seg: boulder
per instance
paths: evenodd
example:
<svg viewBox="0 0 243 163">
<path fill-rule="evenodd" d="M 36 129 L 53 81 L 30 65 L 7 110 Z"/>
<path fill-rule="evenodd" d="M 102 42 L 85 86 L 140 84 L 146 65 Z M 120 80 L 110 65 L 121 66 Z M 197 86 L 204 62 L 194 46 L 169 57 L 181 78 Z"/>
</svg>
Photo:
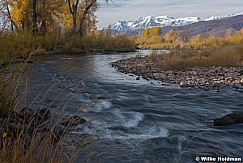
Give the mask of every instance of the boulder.
<svg viewBox="0 0 243 163">
<path fill-rule="evenodd" d="M 20 115 L 21 119 L 23 119 L 23 120 L 28 122 L 29 121 L 33 118 L 34 114 L 34 113 L 33 109 L 29 108 L 30 107 L 26 107 L 22 108 L 19 114 L 19 117 Z"/>
<path fill-rule="evenodd" d="M 230 113 L 232 114 L 228 114 L 221 118 L 218 118 L 214 120 L 214 126 L 218 126 L 231 125 L 239 123 L 243 123 L 243 113 Z"/>
<path fill-rule="evenodd" d="M 70 118 L 70 119 L 63 122 L 61 125 L 64 125 L 70 127 L 77 126 L 77 125 L 85 123 L 87 121 L 83 118 L 75 115 L 71 117 Z"/>
<path fill-rule="evenodd" d="M 38 125 L 42 125 L 48 121 L 49 121 L 51 117 L 51 113 L 48 108 L 44 107 L 44 108 L 38 110 L 36 114 L 34 116 L 35 124 Z"/>
</svg>

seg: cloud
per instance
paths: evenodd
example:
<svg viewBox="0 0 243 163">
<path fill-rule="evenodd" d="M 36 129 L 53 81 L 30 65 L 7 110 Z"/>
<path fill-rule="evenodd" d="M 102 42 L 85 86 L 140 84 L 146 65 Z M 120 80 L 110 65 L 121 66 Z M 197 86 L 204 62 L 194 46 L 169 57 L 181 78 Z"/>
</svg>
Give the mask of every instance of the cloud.
<svg viewBox="0 0 243 163">
<path fill-rule="evenodd" d="M 142 16 L 146 16 L 150 15 L 154 16 L 165 15 L 171 16 L 176 18 L 181 17 L 193 16 L 204 17 L 204 18 L 209 17 L 215 15 L 221 16 L 225 16 L 233 13 L 242 12 L 243 1 L 241 0 L 182 0 L 149 0 L 151 1 L 145 0 L 113 0 L 115 5 L 110 3 L 107 5 L 104 0 L 100 0 L 101 7 L 97 13 L 98 23 L 98 27 L 105 27 L 116 22 L 120 20 L 135 20 Z"/>
</svg>

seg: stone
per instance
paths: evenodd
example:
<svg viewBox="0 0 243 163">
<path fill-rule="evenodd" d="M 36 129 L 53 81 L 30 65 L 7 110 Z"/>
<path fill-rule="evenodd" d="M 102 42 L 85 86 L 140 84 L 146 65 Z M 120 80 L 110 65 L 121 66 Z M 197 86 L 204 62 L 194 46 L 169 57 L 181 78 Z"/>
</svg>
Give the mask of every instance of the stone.
<svg viewBox="0 0 243 163">
<path fill-rule="evenodd" d="M 21 118 L 25 121 L 30 121 L 30 118 L 31 120 L 34 116 L 34 112 L 31 108 L 27 107 L 25 107 L 21 109 L 20 113 L 19 113 Z"/>
<path fill-rule="evenodd" d="M 190 71 L 178 71 L 180 70 L 169 71 L 163 70 L 163 61 L 158 62 L 158 61 L 150 59 L 148 55 L 143 57 L 139 57 L 129 58 L 117 61 L 112 63 L 117 70 L 121 72 L 128 72 L 141 77 L 142 76 L 145 80 L 147 76 L 148 79 L 158 80 L 162 82 L 165 82 L 169 84 L 178 84 L 183 87 L 210 87 L 215 85 L 220 86 L 243 84 L 243 78 L 241 73 L 242 69 L 241 67 L 195 67 L 190 69 Z M 141 80 L 137 76 L 136 80 Z"/>
<path fill-rule="evenodd" d="M 183 81 L 182 81 L 178 84 L 182 87 L 185 87 L 186 85 L 187 84 Z"/>
<path fill-rule="evenodd" d="M 51 118 L 51 114 L 48 108 L 45 107 L 41 109 L 37 111 L 37 112 L 34 116 L 36 125 L 41 125 L 46 122 Z"/>
<path fill-rule="evenodd" d="M 218 126 L 231 125 L 239 123 L 243 123 L 243 113 L 230 113 L 232 114 L 228 114 L 221 118 L 218 118 L 214 120 L 214 126 Z"/>
<path fill-rule="evenodd" d="M 71 119 L 67 120 L 60 125 L 64 125 L 70 127 L 76 126 L 82 124 L 86 122 L 87 121 L 83 118 L 76 115 L 73 116 L 69 118 Z"/>
</svg>

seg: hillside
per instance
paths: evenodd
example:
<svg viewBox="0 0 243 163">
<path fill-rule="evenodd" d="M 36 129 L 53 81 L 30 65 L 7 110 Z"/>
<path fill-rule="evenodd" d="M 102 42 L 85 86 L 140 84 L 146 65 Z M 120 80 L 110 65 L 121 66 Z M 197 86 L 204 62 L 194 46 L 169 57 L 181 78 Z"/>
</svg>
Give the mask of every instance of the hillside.
<svg viewBox="0 0 243 163">
<path fill-rule="evenodd" d="M 238 16 L 223 18 L 223 19 L 207 21 L 203 21 L 191 24 L 184 26 L 177 26 L 179 27 L 171 26 L 167 26 L 163 28 L 163 35 L 165 35 L 168 31 L 172 29 L 176 31 L 177 30 L 189 29 L 192 37 L 200 34 L 204 34 L 208 33 L 209 35 L 216 36 L 220 36 L 224 34 L 229 29 L 231 29 L 233 31 L 239 31 L 243 26 L 243 15 L 238 15 Z"/>
<path fill-rule="evenodd" d="M 176 31 L 177 30 L 190 29 L 191 33 L 191 37 L 201 34 L 207 33 L 211 35 L 218 36 L 219 36 L 226 32 L 227 29 L 232 29 L 233 31 L 237 31 L 241 29 L 243 26 L 243 15 L 230 15 L 232 16 L 224 17 L 225 18 L 214 17 L 206 19 L 203 20 L 196 17 L 191 17 L 191 19 L 187 19 L 182 22 L 181 21 L 181 25 L 177 23 L 177 25 L 169 23 L 169 25 L 163 26 L 163 35 L 165 35 L 168 31 L 172 29 Z M 118 24 L 113 25 L 112 28 L 113 33 L 125 33 L 130 36 L 132 35 L 136 35 L 140 34 L 141 30 L 145 28 L 131 28 L 127 26 L 124 29 L 124 24 L 126 24 L 126 22 L 121 22 L 120 26 L 121 25 L 123 25 L 123 29 L 122 26 L 118 28 Z M 150 26 L 148 24 L 148 21 L 146 25 L 150 27 L 151 25 L 152 27 L 151 21 L 154 22 L 150 19 Z M 152 25 L 156 26 L 156 22 Z M 193 21 L 188 21 L 189 20 L 195 20 Z M 157 25 L 159 26 L 158 23 L 157 21 Z"/>
</svg>

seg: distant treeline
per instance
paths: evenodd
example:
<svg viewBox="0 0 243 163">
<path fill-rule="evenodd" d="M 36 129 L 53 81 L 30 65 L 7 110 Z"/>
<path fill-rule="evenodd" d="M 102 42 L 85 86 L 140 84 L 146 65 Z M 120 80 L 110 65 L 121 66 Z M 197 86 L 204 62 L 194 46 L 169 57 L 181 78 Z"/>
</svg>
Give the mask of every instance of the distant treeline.
<svg viewBox="0 0 243 163">
<path fill-rule="evenodd" d="M 214 48 L 218 47 L 222 45 L 228 45 L 243 44 L 243 27 L 240 31 L 236 32 L 232 31 L 234 30 L 229 29 L 226 31 L 223 37 L 210 36 L 209 34 L 201 34 L 194 37 L 190 37 L 190 29 L 182 30 L 178 30 L 176 31 L 172 30 L 168 31 L 164 37 L 162 36 L 162 32 L 163 28 L 161 27 L 154 27 L 142 30 L 141 35 L 142 36 L 131 36 L 130 39 L 134 41 L 136 45 L 140 43 L 140 48 L 162 49 L 164 48 L 175 49 L 205 49 Z"/>
</svg>

